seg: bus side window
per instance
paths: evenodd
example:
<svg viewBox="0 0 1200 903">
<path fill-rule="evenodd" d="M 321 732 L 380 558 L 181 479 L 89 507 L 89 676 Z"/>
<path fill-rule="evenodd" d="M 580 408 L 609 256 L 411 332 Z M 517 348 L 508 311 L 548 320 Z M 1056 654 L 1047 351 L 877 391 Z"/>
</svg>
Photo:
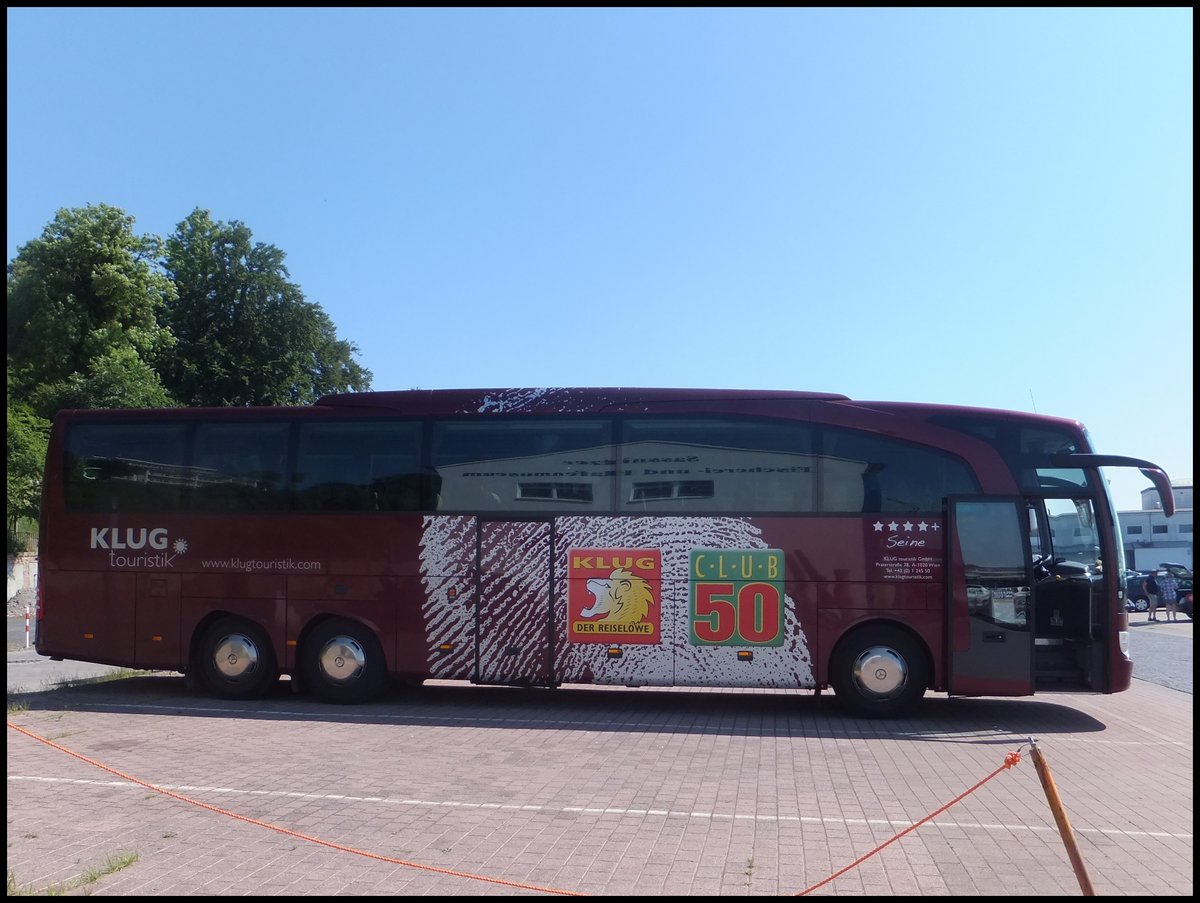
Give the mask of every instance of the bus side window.
<svg viewBox="0 0 1200 903">
<path fill-rule="evenodd" d="M 222 512 L 284 510 L 288 505 L 288 495 L 283 484 L 287 444 L 287 425 L 280 423 L 208 423 L 197 426 L 194 443 L 193 468 L 204 475 L 192 493 L 192 508 L 199 511 Z"/>
<path fill-rule="evenodd" d="M 673 417 L 630 417 L 623 423 L 619 456 L 622 474 L 622 494 L 618 510 L 657 512 L 735 512 L 756 513 L 812 511 L 814 487 L 811 429 L 804 425 L 737 416 Z"/>
<path fill-rule="evenodd" d="M 823 427 L 820 439 L 821 454 L 819 462 L 823 494 L 822 510 L 829 512 L 865 513 L 939 511 L 946 495 L 978 492 L 978 486 L 969 469 L 958 459 L 930 448 L 895 438 L 838 427 Z"/>
<path fill-rule="evenodd" d="M 591 420 L 485 419 L 481 421 L 447 419 L 434 423 L 431 441 L 431 463 L 438 484 L 428 487 L 438 510 L 530 513 L 536 511 L 580 512 L 610 510 L 615 484 L 615 467 L 610 420 Z"/>
<path fill-rule="evenodd" d="M 322 455 L 303 458 L 299 463 L 296 475 L 297 489 L 296 503 L 298 508 L 305 510 L 340 511 L 375 510 L 374 499 L 366 484 L 364 462 L 353 455 Z"/>
<path fill-rule="evenodd" d="M 293 480 L 297 508 L 301 510 L 345 511 L 419 511 L 430 503 L 426 499 L 426 478 L 422 476 L 419 462 L 423 427 L 420 421 L 382 419 L 304 423 L 299 427 L 296 471 Z"/>
<path fill-rule="evenodd" d="M 420 474 L 415 455 L 375 455 L 371 457 L 369 485 L 376 510 L 389 511 L 414 511 L 434 507 L 435 500 L 432 482 L 436 475 Z"/>
<path fill-rule="evenodd" d="M 185 428 L 180 424 L 117 424 L 75 425 L 68 436 L 66 456 L 66 492 L 68 509 L 75 511 L 142 512 L 176 509 L 179 505 L 181 487 L 187 483 L 187 472 L 183 466 Z"/>
</svg>

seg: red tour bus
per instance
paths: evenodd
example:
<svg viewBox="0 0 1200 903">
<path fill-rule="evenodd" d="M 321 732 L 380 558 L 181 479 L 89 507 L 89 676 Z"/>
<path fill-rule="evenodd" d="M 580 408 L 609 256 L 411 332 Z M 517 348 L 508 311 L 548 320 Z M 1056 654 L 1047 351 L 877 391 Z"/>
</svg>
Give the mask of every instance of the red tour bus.
<svg viewBox="0 0 1200 903">
<path fill-rule="evenodd" d="M 222 698 L 247 698 L 267 693 L 287 674 L 296 690 L 330 702 L 355 703 L 376 697 L 390 681 L 455 680 L 521 686 L 584 684 L 834 690 L 839 702 L 859 716 L 893 716 L 909 711 L 928 689 L 964 696 L 1022 696 L 1045 690 L 1111 694 L 1129 688 L 1131 671 L 1117 518 L 1100 467 L 1136 466 L 1156 485 L 1168 514 L 1174 509 L 1167 474 L 1146 460 L 1094 454 L 1083 425 L 1064 419 L 988 409 L 852 400 L 842 395 L 775 391 L 600 388 L 358 392 L 329 396 L 308 407 L 65 411 L 56 418 L 49 446 L 41 523 L 36 646 L 41 655 L 144 669 L 177 670 Z"/>
</svg>

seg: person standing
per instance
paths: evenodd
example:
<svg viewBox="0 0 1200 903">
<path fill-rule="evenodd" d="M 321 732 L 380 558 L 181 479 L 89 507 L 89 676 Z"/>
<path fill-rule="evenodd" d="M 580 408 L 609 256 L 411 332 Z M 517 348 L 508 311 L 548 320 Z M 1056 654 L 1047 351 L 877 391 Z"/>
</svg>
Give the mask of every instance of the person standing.
<svg viewBox="0 0 1200 903">
<path fill-rule="evenodd" d="M 1154 572 L 1149 572 L 1143 580 L 1142 585 L 1142 589 L 1146 593 L 1148 600 L 1149 621 L 1157 621 L 1157 611 L 1159 603 L 1159 586 L 1155 578 Z"/>
<path fill-rule="evenodd" d="M 1167 621 L 1177 621 L 1178 607 L 1178 583 L 1175 577 L 1167 570 L 1162 570 L 1158 577 L 1159 596 L 1160 602 L 1166 606 Z"/>
</svg>

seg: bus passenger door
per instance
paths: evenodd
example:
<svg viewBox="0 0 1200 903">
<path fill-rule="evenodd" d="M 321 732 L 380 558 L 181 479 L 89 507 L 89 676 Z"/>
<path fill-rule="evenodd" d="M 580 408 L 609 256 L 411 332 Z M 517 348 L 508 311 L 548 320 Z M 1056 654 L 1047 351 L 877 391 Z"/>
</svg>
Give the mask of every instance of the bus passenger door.
<svg viewBox="0 0 1200 903">
<path fill-rule="evenodd" d="M 948 689 L 951 694 L 1015 696 L 1033 693 L 1033 620 L 1029 556 L 1028 522 L 1022 500 L 1014 498 L 952 499 L 949 506 L 948 579 Z"/>
<path fill-rule="evenodd" d="M 549 520 L 519 521 L 491 521 L 480 518 L 478 530 L 478 569 L 479 591 L 477 595 L 475 682 L 517 685 L 546 685 L 550 683 L 551 633 L 551 524 Z"/>
</svg>

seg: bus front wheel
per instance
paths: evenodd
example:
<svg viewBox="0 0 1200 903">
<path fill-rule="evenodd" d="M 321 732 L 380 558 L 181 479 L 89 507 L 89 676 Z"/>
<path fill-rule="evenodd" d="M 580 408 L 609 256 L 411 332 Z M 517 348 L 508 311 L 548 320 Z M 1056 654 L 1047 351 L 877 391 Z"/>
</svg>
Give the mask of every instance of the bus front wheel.
<svg viewBox="0 0 1200 903">
<path fill-rule="evenodd" d="M 901 716 L 910 711 L 924 695 L 929 681 L 927 659 L 919 643 L 910 635 L 895 627 L 877 625 L 856 630 L 838 643 L 830 662 L 830 678 L 839 704 L 854 715 L 873 718 L 889 718 Z"/>
<path fill-rule="evenodd" d="M 204 633 L 199 646 L 199 670 L 202 683 L 216 696 L 227 699 L 248 699 L 264 695 L 279 678 L 274 655 L 268 635 L 257 625 L 241 618 L 225 617 L 213 623 Z"/>
<path fill-rule="evenodd" d="M 306 641 L 302 664 L 305 688 L 324 701 L 333 703 L 354 704 L 368 701 L 378 695 L 385 687 L 387 674 L 383 651 L 374 633 L 363 625 L 346 619 L 333 619 L 318 625 Z"/>
</svg>

